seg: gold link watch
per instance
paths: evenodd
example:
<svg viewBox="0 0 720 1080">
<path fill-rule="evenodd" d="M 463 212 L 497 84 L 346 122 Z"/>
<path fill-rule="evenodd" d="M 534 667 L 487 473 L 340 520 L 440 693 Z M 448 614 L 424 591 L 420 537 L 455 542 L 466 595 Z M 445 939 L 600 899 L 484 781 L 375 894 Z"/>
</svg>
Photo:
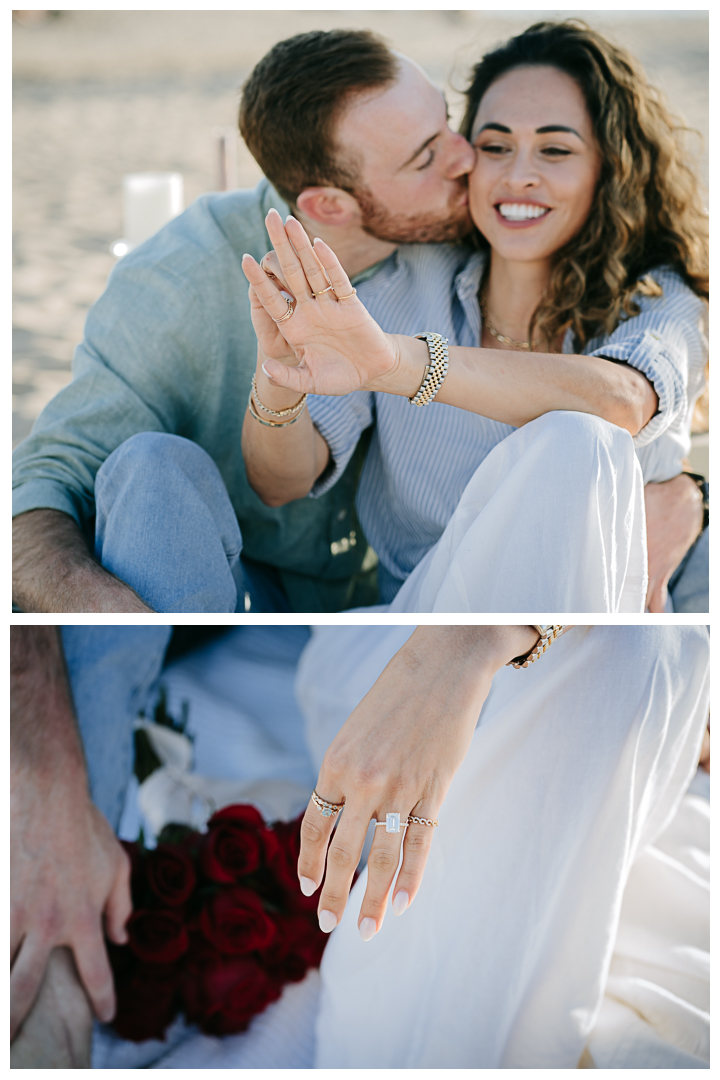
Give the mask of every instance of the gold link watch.
<svg viewBox="0 0 720 1080">
<path fill-rule="evenodd" d="M 428 347 L 430 359 L 430 364 L 425 366 L 423 379 L 419 388 L 415 395 L 407 400 L 419 407 L 429 404 L 435 397 L 447 373 L 449 365 L 449 343 L 448 339 L 439 334 L 432 332 L 424 332 L 414 335 L 414 337 L 425 341 Z"/>
<path fill-rule="evenodd" d="M 560 635 L 567 629 L 569 624 L 531 624 L 538 632 L 540 636 L 538 641 L 531 651 L 508 662 L 507 666 L 512 666 L 516 668 L 526 668 L 541 656 Z"/>
</svg>

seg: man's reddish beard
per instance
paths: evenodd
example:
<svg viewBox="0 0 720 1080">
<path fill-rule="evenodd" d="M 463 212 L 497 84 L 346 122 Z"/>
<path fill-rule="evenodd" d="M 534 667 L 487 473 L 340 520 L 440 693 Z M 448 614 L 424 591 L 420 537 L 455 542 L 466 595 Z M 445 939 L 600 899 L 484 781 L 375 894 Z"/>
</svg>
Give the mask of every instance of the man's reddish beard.
<svg viewBox="0 0 720 1080">
<path fill-rule="evenodd" d="M 450 205 L 442 215 L 423 213 L 403 215 L 394 214 L 374 198 L 368 188 L 357 188 L 352 191 L 363 213 L 362 229 L 379 240 L 395 243 L 452 242 L 464 238 L 474 228 L 467 204 Z"/>
</svg>

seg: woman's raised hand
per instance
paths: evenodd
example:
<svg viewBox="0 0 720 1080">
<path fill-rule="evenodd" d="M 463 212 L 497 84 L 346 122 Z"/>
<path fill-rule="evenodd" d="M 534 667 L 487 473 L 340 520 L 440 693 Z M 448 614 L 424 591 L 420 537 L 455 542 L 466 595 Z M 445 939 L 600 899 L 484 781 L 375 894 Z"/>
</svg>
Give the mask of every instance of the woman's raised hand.
<svg viewBox="0 0 720 1080">
<path fill-rule="evenodd" d="M 399 361 L 393 338 L 383 332 L 354 293 L 349 279 L 332 250 L 320 239 L 312 245 L 302 225 L 290 216 L 284 226 L 278 211 L 270 210 L 265 220 L 284 281 L 271 278 L 251 255 L 243 255 L 243 270 L 251 286 L 250 296 L 253 322 L 261 348 L 266 357 L 263 367 L 271 383 L 299 392 L 326 395 L 344 395 L 360 389 L 372 389 L 374 381 L 392 373 Z M 284 318 L 290 309 L 283 293 L 283 283 L 295 299 L 292 316 Z M 287 344 L 283 350 L 280 338 Z"/>
</svg>

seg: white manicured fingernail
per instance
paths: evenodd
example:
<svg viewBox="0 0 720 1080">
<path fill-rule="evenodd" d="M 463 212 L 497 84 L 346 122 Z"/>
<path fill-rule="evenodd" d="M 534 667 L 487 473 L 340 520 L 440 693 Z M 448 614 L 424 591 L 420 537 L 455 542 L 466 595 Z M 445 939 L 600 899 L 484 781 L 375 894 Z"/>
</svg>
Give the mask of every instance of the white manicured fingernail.
<svg viewBox="0 0 720 1080">
<path fill-rule="evenodd" d="M 402 915 L 408 907 L 409 899 L 409 894 L 404 890 L 399 890 L 393 899 L 392 904 L 393 910 L 395 915 L 398 916 Z"/>
<path fill-rule="evenodd" d="M 337 916 L 329 910 L 321 910 L 318 917 L 320 929 L 324 932 L 328 934 L 334 930 L 338 923 Z"/>
<path fill-rule="evenodd" d="M 306 877 L 300 876 L 299 880 L 302 893 L 306 896 L 310 896 L 317 890 L 317 883 L 311 879 Z"/>
<path fill-rule="evenodd" d="M 286 218 L 286 223 L 291 220 L 296 220 L 293 215 L 288 215 Z"/>
<path fill-rule="evenodd" d="M 377 933 L 377 925 L 374 919 L 367 917 L 365 917 L 361 922 L 359 926 L 359 932 L 363 941 L 368 941 Z"/>
<path fill-rule="evenodd" d="M 261 365 L 262 370 L 268 379 L 272 379 L 271 375 L 266 368 L 264 361 Z"/>
</svg>

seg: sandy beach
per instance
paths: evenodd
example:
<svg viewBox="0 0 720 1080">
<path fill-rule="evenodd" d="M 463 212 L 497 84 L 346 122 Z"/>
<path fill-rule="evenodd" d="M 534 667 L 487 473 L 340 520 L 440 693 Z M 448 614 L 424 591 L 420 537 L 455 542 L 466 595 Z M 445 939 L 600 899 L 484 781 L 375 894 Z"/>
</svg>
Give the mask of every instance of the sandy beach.
<svg viewBox="0 0 720 1080">
<path fill-rule="evenodd" d="M 240 86 L 253 66 L 275 41 L 310 29 L 340 26 L 374 29 L 422 65 L 447 92 L 453 118 L 459 117 L 466 71 L 486 49 L 547 14 L 540 12 L 428 11 L 319 12 L 315 11 L 65 11 L 33 24 L 14 24 L 14 192 L 13 443 L 24 438 L 44 404 L 69 380 L 73 347 L 81 339 L 86 312 L 102 291 L 115 261 L 108 246 L 122 234 L 121 191 L 123 174 L 142 171 L 179 171 L 184 177 L 186 206 L 203 192 L 217 188 L 215 128 L 234 126 Z M 708 96 L 708 17 L 704 12 L 607 12 L 573 12 L 631 49 L 643 62 L 653 82 L 667 94 L 674 111 L 703 137 L 695 139 L 701 173 L 707 176 Z M 254 185 L 261 173 L 238 139 L 237 186 Z"/>
</svg>

